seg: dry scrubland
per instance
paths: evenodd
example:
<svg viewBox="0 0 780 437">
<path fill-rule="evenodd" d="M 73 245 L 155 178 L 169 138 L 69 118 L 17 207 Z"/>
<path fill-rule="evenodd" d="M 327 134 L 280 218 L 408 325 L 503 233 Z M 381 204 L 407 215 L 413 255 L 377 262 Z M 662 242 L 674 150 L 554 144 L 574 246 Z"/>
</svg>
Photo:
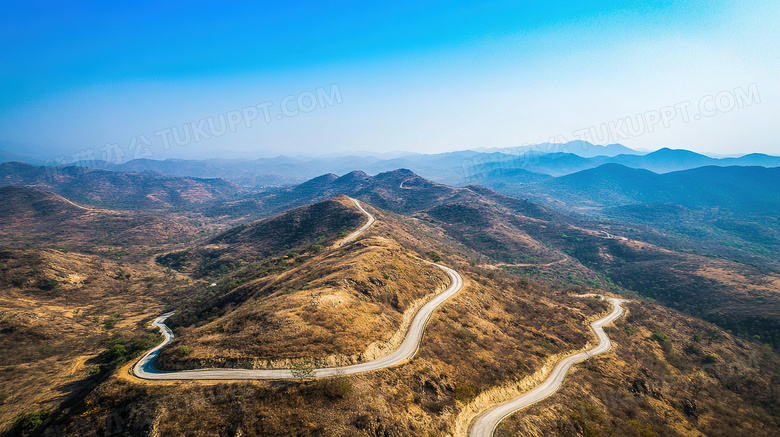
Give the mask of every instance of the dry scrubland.
<svg viewBox="0 0 780 437">
<path fill-rule="evenodd" d="M 284 257 L 285 268 L 282 272 L 249 280 L 240 286 L 251 290 L 247 299 L 222 317 L 200 326 L 184 328 L 177 332 L 177 338 L 161 355 L 160 368 L 175 369 L 212 367 L 231 367 L 260 368 L 269 366 L 268 359 L 276 366 L 290 367 L 291 362 L 277 362 L 281 359 L 304 358 L 316 359 L 318 364 L 340 365 L 362 361 L 370 344 L 389 352 L 393 345 L 387 343 L 400 328 L 404 313 L 409 309 L 411 315 L 426 298 L 444 290 L 449 280 L 435 267 L 413 258 L 392 239 L 373 237 L 362 240 L 348 248 L 317 255 L 304 261 L 298 261 L 299 254 Z"/>
<path fill-rule="evenodd" d="M 555 396 L 512 416 L 500 425 L 495 436 L 567 436 L 574 435 L 597 436 L 777 436 L 780 419 L 778 404 L 780 360 L 769 347 L 737 338 L 709 324 L 680 314 L 647 301 L 629 303 L 629 316 L 607 331 L 616 346 L 612 351 L 581 364 Z"/>
<path fill-rule="evenodd" d="M 588 338 L 586 319 L 605 310 L 601 302 L 560 300 L 558 291 L 525 280 L 496 273 L 491 280 L 455 258 L 447 261 L 466 273 L 467 289 L 434 314 L 418 354 L 410 364 L 380 372 L 353 377 L 300 383 L 182 384 L 149 385 L 126 377 L 121 369 L 84 393 L 84 401 L 67 404 L 62 410 L 51 414 L 52 426 L 62 425 L 69 429 L 99 427 L 107 421 L 119 420 L 130 435 L 153 430 L 162 435 L 213 435 L 214 431 L 224 434 L 279 434 L 406 435 L 438 434 L 450 427 L 460 407 L 479 393 L 507 379 L 530 373 L 552 354 L 584 346 Z M 447 243 L 447 238 L 418 221 L 376 212 L 380 221 L 361 242 L 336 250 L 301 248 L 293 265 L 256 279 L 262 283 L 268 276 L 279 280 L 280 287 L 270 294 L 258 293 L 259 300 L 229 301 L 231 310 L 218 314 L 216 319 L 194 329 L 207 329 L 212 324 L 233 325 L 232 311 L 274 309 L 273 304 L 283 302 L 275 297 L 294 286 L 301 270 L 320 277 L 322 286 L 345 279 L 334 265 L 345 260 L 355 281 L 343 287 L 366 308 L 377 306 L 396 316 L 396 323 L 387 323 L 384 332 L 364 330 L 369 337 L 351 347 L 364 347 L 368 340 L 382 339 L 398 329 L 397 318 L 410 303 L 446 284 L 442 275 L 420 261 L 397 254 L 414 252 L 426 257 L 424 249 Z M 325 309 L 320 310 L 325 317 L 310 317 L 310 325 L 343 323 L 343 314 Z M 235 276 L 228 274 L 215 277 L 217 281 L 238 280 L 259 266 L 246 262 L 246 271 L 239 267 Z M 383 272 L 411 285 L 420 284 L 420 290 L 393 284 L 384 278 Z M 296 308 L 296 299 L 286 304 L 295 310 L 312 308 L 311 300 L 302 299 Z M 320 344 L 296 345 L 297 351 L 316 350 Z M 152 331 L 135 324 L 135 335 L 142 337 Z M 257 284 L 248 279 L 239 285 L 258 292 Z M 195 281 L 204 284 L 214 279 L 207 277 Z M 190 349 L 193 356 L 198 350 L 197 344 Z M 321 273 L 330 268 L 332 276 Z"/>
<path fill-rule="evenodd" d="M 164 217 L 151 214 L 93 208 L 75 204 L 56 194 L 22 187 L 4 187 L 0 199 L 0 346 L 0 426 L 7 431 L 20 414 L 57 411 L 58 407 L 79 404 L 87 393 L 110 375 L 113 369 L 160 341 L 159 335 L 144 326 L 163 309 L 162 298 L 172 290 L 180 289 L 188 284 L 189 279 L 152 262 L 155 255 L 220 227 L 215 222 L 203 228 L 195 218 L 183 218 L 175 213 Z"/>
<path fill-rule="evenodd" d="M 686 311 L 704 291 L 715 290 L 703 311 L 713 315 L 737 302 L 747 311 L 755 303 L 768 302 L 761 310 L 770 315 L 776 289 L 775 275 L 757 268 L 665 250 L 639 242 L 606 238 L 600 232 L 573 225 L 529 202 L 492 194 L 483 188 L 453 189 L 397 173 L 375 177 L 383 184 L 372 188 L 371 177 L 356 172 L 340 182 L 352 183 L 377 221 L 356 243 L 337 249 L 333 245 L 366 219 L 344 196 L 224 230 L 231 217 L 204 218 L 197 212 L 165 213 L 149 229 L 150 241 L 117 240 L 117 233 L 92 241 L 88 237 L 104 217 L 144 218 L 143 213 L 86 211 L 58 198 L 32 194 L 44 202 L 30 210 L 18 210 L 24 227 L 36 231 L 20 239 L 21 228 L 0 235 L 6 248 L 0 255 L 2 344 L 0 418 L 8 436 L 34 435 L 42 429 L 79 435 L 232 436 L 264 435 L 407 436 L 440 436 L 462 431 L 462 412 L 480 393 L 525 380 L 553 358 L 583 348 L 593 339 L 587 323 L 608 311 L 606 302 L 593 298 L 570 298 L 571 294 L 620 292 L 632 276 L 664 287 L 639 289 L 663 299 L 679 296 Z M 628 317 L 607 330 L 616 343 L 613 351 L 578 366 L 558 394 L 501 424 L 499 434 L 562 435 L 777 435 L 777 354 L 754 339 L 737 338 L 719 328 L 634 296 Z M 210 366 L 262 367 L 288 363 L 285 359 L 307 357 L 310 364 L 351 362 L 384 353 L 393 345 L 386 341 L 403 329 L 403 314 L 448 283 L 445 275 L 410 255 L 444 262 L 462 273 L 466 287 L 432 315 L 417 355 L 407 364 L 373 373 L 311 381 L 245 382 L 147 382 L 126 373 L 134 357 L 160 339 L 146 323 L 164 311 L 177 310 L 170 323 L 178 339 L 163 351 L 161 364 L 171 368 Z M 73 221 L 77 241 L 53 228 L 48 238 L 46 224 L 58 217 Z M 70 247 L 82 254 L 35 247 Z M 143 226 L 126 235 L 143 235 Z"/>
<path fill-rule="evenodd" d="M 187 283 L 163 272 L 134 268 L 93 255 L 66 253 L 54 250 L 0 250 L 0 285 L 3 291 L 0 301 L 0 391 L 0 422 L 8 426 L 21 411 L 53 410 L 61 402 L 71 402 L 77 394 L 110 373 L 120 356 L 107 354 L 108 345 L 117 345 L 116 350 L 127 356 L 138 353 L 158 341 L 157 335 L 144 329 L 144 323 L 161 310 L 160 297 L 167 287 Z"/>
<path fill-rule="evenodd" d="M 564 298 L 536 284 L 502 276 L 489 281 L 468 273 L 469 292 L 460 294 L 433 316 L 417 356 L 407 365 L 368 374 L 307 382 L 199 383 L 168 384 L 161 386 L 114 378 L 101 385 L 87 400 L 101 408 L 90 415 L 76 409 L 70 414 L 83 416 L 82 421 L 97 424 L 112 415 L 121 417 L 126 426 L 139 432 L 154 430 L 162 436 L 181 435 L 184 429 L 188 435 L 371 435 L 442 435 L 450 432 L 460 409 L 482 391 L 511 379 L 529 375 L 553 353 L 582 348 L 590 338 L 585 321 L 606 311 L 604 303 L 596 300 Z"/>
</svg>

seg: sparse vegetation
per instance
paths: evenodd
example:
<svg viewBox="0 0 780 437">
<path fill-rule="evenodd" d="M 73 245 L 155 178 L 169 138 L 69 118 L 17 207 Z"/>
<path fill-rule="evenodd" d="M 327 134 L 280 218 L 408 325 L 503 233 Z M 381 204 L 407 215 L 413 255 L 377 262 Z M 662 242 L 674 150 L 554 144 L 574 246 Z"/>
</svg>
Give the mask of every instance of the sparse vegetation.
<svg viewBox="0 0 780 437">
<path fill-rule="evenodd" d="M 161 341 L 160 335 L 148 335 L 141 337 L 137 337 L 129 338 L 123 335 L 119 335 L 118 337 L 110 341 L 105 349 L 97 358 L 95 362 L 96 373 L 110 371 L 130 360 L 137 357 L 143 352 L 153 347 Z"/>
<path fill-rule="evenodd" d="M 353 388 L 351 380 L 346 377 L 336 377 L 325 380 L 323 390 L 324 394 L 329 397 L 339 399 L 349 396 L 352 392 Z"/>
<path fill-rule="evenodd" d="M 777 273 L 695 253 L 663 251 L 652 246 L 596 236 L 581 222 L 574 222 L 526 201 L 504 197 L 478 187 L 453 190 L 435 183 L 407 198 L 396 193 L 407 172 L 361 179 L 359 197 L 382 218 L 357 242 L 334 250 L 334 244 L 365 221 L 346 198 L 337 198 L 253 222 L 245 218 L 278 212 L 321 194 L 300 196 L 292 189 L 274 190 L 272 205 L 263 197 L 202 207 L 203 215 L 168 209 L 154 216 L 131 212 L 81 213 L 39 193 L 35 205 L 54 205 L 46 216 L 67 224 L 68 234 L 46 221 L 3 227 L 4 244 L 17 248 L 0 251 L 3 282 L 11 297 L 2 306 L 0 354 L 4 385 L 0 397 L 3 426 L 35 429 L 45 419 L 71 433 L 84 418 L 103 424 L 119 419 L 127 429 L 146 430 L 151 422 L 161 437 L 208 431 L 229 435 L 424 435 L 449 435 L 460 409 L 488 389 L 533 375 L 550 356 L 576 350 L 593 338 L 584 321 L 609 309 L 603 299 L 570 296 L 589 294 L 609 296 L 631 289 L 733 330 L 740 337 L 635 296 L 627 318 L 606 329 L 616 345 L 611 353 L 580 364 L 559 393 L 503 424 L 496 435 L 673 435 L 680 430 L 707 435 L 769 435 L 778 430 L 776 392 L 777 356 L 764 342 L 774 344 L 773 318 L 759 312 L 754 325 L 746 326 L 744 314 L 722 311 L 735 302 L 746 308 L 774 299 L 759 286 L 774 281 Z M 177 310 L 170 322 L 177 339 L 162 351 L 159 366 L 174 369 L 206 366 L 263 367 L 265 358 L 290 359 L 298 382 L 140 385 L 116 370 L 161 341 L 144 323 L 167 310 Z M 313 380 L 313 367 L 365 360 L 366 349 L 381 356 L 394 348 L 387 340 L 400 328 L 404 310 L 447 284 L 448 279 L 438 270 L 407 255 L 416 253 L 460 270 L 468 286 L 432 316 L 416 357 L 408 364 L 369 374 Z M 45 417 L 40 408 L 56 408 L 63 395 L 61 390 L 79 393 L 57 417 Z M 68 252 L 43 247 L 72 248 Z"/>
<path fill-rule="evenodd" d="M 652 337 L 652 338 L 660 343 L 666 342 L 670 339 L 665 334 L 655 331 L 657 332 L 653 332 Z"/>
<path fill-rule="evenodd" d="M 19 414 L 8 432 L 8 436 L 31 436 L 38 432 L 38 429 L 49 414 L 49 410 L 42 410 L 38 411 L 23 413 Z"/>
<path fill-rule="evenodd" d="M 104 323 L 104 327 L 107 329 L 112 329 L 121 321 L 121 317 L 114 317 L 107 319 Z"/>
</svg>

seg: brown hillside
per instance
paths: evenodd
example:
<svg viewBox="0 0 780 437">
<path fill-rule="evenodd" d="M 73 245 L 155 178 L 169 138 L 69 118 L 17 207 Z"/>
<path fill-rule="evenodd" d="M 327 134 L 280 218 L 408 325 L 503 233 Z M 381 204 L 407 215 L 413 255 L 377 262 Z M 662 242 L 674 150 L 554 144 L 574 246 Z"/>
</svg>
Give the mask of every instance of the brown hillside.
<svg viewBox="0 0 780 437">
<path fill-rule="evenodd" d="M 82 287 L 96 287 L 89 300 L 77 305 L 93 305 L 83 326 L 90 350 L 66 342 L 81 357 L 92 354 L 85 366 L 61 357 L 68 353 L 59 341 L 72 341 L 77 335 L 58 336 L 50 325 L 20 325 L 9 345 L 25 343 L 27 361 L 6 362 L 8 401 L 3 424 L 9 425 L 14 414 L 56 406 L 58 400 L 66 401 L 35 431 L 85 434 L 85 430 L 105 433 L 105 423 L 118 423 L 123 434 L 164 436 L 219 435 L 452 436 L 463 411 L 481 393 L 519 382 L 593 340 L 587 322 L 604 314 L 608 306 L 597 298 L 573 298 L 568 295 L 586 292 L 623 291 L 620 273 L 636 265 L 648 271 L 638 285 L 663 283 L 681 297 L 686 289 L 698 293 L 702 302 L 712 295 L 712 281 L 718 282 L 716 307 L 728 310 L 725 295 L 771 299 L 772 275 L 704 257 L 689 257 L 568 222 L 526 201 L 494 195 L 477 188 L 456 189 L 409 178 L 408 172 L 392 172 L 381 177 L 353 174 L 337 183 L 332 177 L 306 189 L 335 192 L 348 186 L 378 220 L 357 242 L 338 249 L 335 244 L 344 231 L 349 232 L 366 220 L 346 198 L 327 201 L 231 230 L 188 247 L 168 245 L 163 260 L 171 269 L 146 261 L 120 265 L 91 255 L 79 263 L 81 255 L 57 252 L 28 261 L 37 267 L 26 271 L 28 251 L 12 251 L 3 285 L 12 284 L 7 305 L 28 305 L 23 312 L 50 304 L 71 305 L 77 282 L 59 292 L 37 286 L 71 274 L 95 278 Z M 560 392 L 537 407 L 554 409 L 561 394 L 559 420 L 550 413 L 533 413 L 530 425 L 518 414 L 501 432 L 518 433 L 534 430 L 542 435 L 777 435 L 777 355 L 769 349 L 654 303 L 635 298 L 628 317 L 608 328 L 616 349 L 577 367 Z M 433 313 L 418 352 L 408 364 L 348 377 L 312 381 L 144 382 L 127 374 L 133 355 L 152 344 L 151 331 L 143 326 L 152 316 L 175 308 L 171 324 L 178 341 L 163 350 L 171 367 L 269 365 L 254 359 L 308 355 L 309 363 L 344 363 L 399 329 L 400 315 L 446 279 L 437 271 L 406 254 L 441 261 L 459 270 L 467 286 Z M 24 273 L 35 279 L 16 288 L 14 278 Z M 34 361 L 45 345 L 56 351 L 43 360 Z M 97 276 L 120 268 L 132 276 Z M 65 379 L 65 368 L 75 368 L 73 380 Z M 57 318 L 55 311 L 38 324 Z M 694 276 L 682 282 L 680 272 Z"/>
<path fill-rule="evenodd" d="M 364 214 L 357 209 L 351 199 L 344 196 L 339 196 L 333 199 L 306 206 L 299 207 L 272 217 L 236 226 L 212 238 L 203 244 L 157 257 L 157 262 L 178 271 L 194 273 L 197 278 L 226 272 L 245 262 L 249 262 L 273 256 L 286 255 L 292 250 L 316 252 L 345 236 L 367 220 Z"/>
<path fill-rule="evenodd" d="M 187 368 L 235 366 L 250 367 L 266 366 L 265 359 L 309 358 L 318 363 L 345 364 L 362 361 L 364 353 L 372 342 L 388 350 L 396 345 L 388 343 L 401 326 L 404 312 L 416 308 L 412 305 L 445 289 L 449 281 L 441 271 L 419 260 L 409 257 L 406 251 L 390 238 L 368 237 L 346 248 L 300 260 L 287 256 L 285 269 L 242 283 L 235 292 L 247 295 L 246 299 L 223 316 L 204 324 L 179 330 L 175 342 L 163 352 L 161 364 L 166 368 Z M 179 346 L 187 346 L 191 352 L 186 356 L 176 353 Z"/>
<path fill-rule="evenodd" d="M 158 270 L 150 271 L 146 265 L 130 265 L 97 256 L 49 250 L 14 250 L 0 250 L 0 373 L 0 429 L 5 428 L 22 412 L 56 408 L 62 403 L 77 402 L 112 371 L 117 356 L 105 356 L 107 349 L 112 342 L 120 345 L 128 356 L 139 353 L 157 342 L 159 337 L 144 329 L 144 323 L 161 311 L 161 296 L 182 283 Z"/>
<path fill-rule="evenodd" d="M 189 239 L 200 231 L 189 223 L 145 213 L 125 212 L 93 208 L 77 204 L 57 194 L 24 187 L 11 186 L 0 188 L 0 244 L 16 247 L 28 246 L 51 247 L 85 248 L 90 245 L 123 245 L 158 244 Z"/>
<path fill-rule="evenodd" d="M 209 179 L 182 177 L 173 177 L 149 171 L 140 173 L 119 172 L 79 167 L 42 167 L 16 162 L 0 163 L 0 185 L 9 185 L 24 186 L 56 192 L 68 198 L 96 206 L 136 210 L 145 209 L 169 209 L 175 207 L 190 207 L 210 202 L 232 199 L 244 191 L 239 186 L 221 179 Z"/>
<path fill-rule="evenodd" d="M 512 416 L 499 426 L 495 436 L 506 437 L 518 435 L 546 436 L 775 436 L 780 432 L 777 375 L 780 370 L 780 360 L 770 349 L 756 343 L 749 343 L 734 337 L 713 326 L 645 301 L 629 304 L 629 317 L 618 322 L 607 332 L 615 343 L 614 351 L 585 362 L 570 376 L 556 395 Z"/>
</svg>

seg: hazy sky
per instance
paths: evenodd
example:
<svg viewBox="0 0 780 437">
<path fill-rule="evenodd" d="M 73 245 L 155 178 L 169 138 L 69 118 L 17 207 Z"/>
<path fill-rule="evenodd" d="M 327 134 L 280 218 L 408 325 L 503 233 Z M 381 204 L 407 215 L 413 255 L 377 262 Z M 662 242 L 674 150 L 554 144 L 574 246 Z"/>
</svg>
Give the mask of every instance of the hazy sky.
<svg viewBox="0 0 780 437">
<path fill-rule="evenodd" d="M 624 1 L 560 2 L 544 1 L 246 2 L 45 2 L 5 0 L 0 17 L 0 150 L 64 158 L 73 155 L 112 159 L 150 158 L 256 157 L 283 154 L 323 154 L 357 150 L 433 152 L 581 139 L 601 144 L 616 142 L 637 148 L 669 147 L 724 154 L 759 152 L 780 154 L 775 128 L 780 114 L 780 2 L 771 1 Z"/>
</svg>

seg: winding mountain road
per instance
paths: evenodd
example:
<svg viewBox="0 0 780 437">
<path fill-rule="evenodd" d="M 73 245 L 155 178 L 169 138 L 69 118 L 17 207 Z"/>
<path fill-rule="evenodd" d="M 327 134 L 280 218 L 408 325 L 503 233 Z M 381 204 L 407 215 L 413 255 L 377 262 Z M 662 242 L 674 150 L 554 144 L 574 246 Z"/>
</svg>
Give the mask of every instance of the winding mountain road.
<svg viewBox="0 0 780 437">
<path fill-rule="evenodd" d="M 470 429 L 469 437 L 488 437 L 492 436 L 496 427 L 503 419 L 512 414 L 546 398 L 556 392 L 561 386 L 568 371 L 572 366 L 589 358 L 607 351 L 611 348 L 611 341 L 604 331 L 603 326 L 622 316 L 626 310 L 620 305 L 628 301 L 610 297 L 609 301 L 613 304 L 613 310 L 609 315 L 592 323 L 591 325 L 599 340 L 599 344 L 592 349 L 570 356 L 559 361 L 548 378 L 541 384 L 530 391 L 516 398 L 495 407 L 477 417 Z"/>
<path fill-rule="evenodd" d="M 345 246 L 353 241 L 372 225 L 376 220 L 374 216 L 366 211 L 360 203 L 356 199 L 352 198 L 351 199 L 354 203 L 368 218 L 368 220 L 362 227 L 350 234 L 343 240 L 337 245 L 340 247 Z"/>
<path fill-rule="evenodd" d="M 477 417 L 469 431 L 469 437 L 490 437 L 499 423 L 508 416 L 554 394 L 561 386 L 567 373 L 572 366 L 589 358 L 607 351 L 611 348 L 611 341 L 604 331 L 603 326 L 622 316 L 626 310 L 620 305 L 627 300 L 610 298 L 613 308 L 609 315 L 590 324 L 599 340 L 598 345 L 591 349 L 565 358 L 558 362 L 546 380 L 532 390 L 516 398 L 495 407 Z M 434 311 L 463 287 L 463 278 L 454 270 L 441 264 L 425 261 L 443 270 L 451 278 L 451 284 L 446 290 L 435 297 L 418 311 L 411 323 L 400 347 L 389 355 L 369 362 L 340 367 L 313 369 L 307 376 L 319 378 L 355 374 L 379 370 L 400 364 L 415 356 L 424 333 L 424 329 Z M 152 324 L 160 329 L 164 338 L 163 342 L 145 354 L 132 369 L 132 373 L 139 378 L 151 380 L 229 380 L 252 379 L 300 379 L 300 375 L 296 375 L 292 369 L 267 369 L 259 370 L 237 369 L 211 369 L 176 371 L 167 372 L 156 369 L 154 365 L 161 349 L 173 341 L 174 335 L 164 321 L 174 313 L 170 312 L 157 317 Z M 345 238 L 337 247 L 343 246 L 353 241 L 375 222 L 375 218 L 356 200 L 352 199 L 355 204 L 369 219 L 362 227 Z"/>
<path fill-rule="evenodd" d="M 399 348 L 391 354 L 373 361 L 342 367 L 313 369 L 311 377 L 324 377 L 355 374 L 382 369 L 403 363 L 415 355 L 423 336 L 425 327 L 430 317 L 437 308 L 461 289 L 463 285 L 463 278 L 454 270 L 441 264 L 425 261 L 443 270 L 451 278 L 451 285 L 421 308 L 414 317 Z M 290 369 L 267 369 L 259 370 L 237 369 L 212 369 L 177 371 L 168 372 L 157 370 L 154 365 L 161 349 L 173 340 L 174 334 L 165 324 L 165 320 L 174 313 L 170 312 L 157 317 L 152 324 L 160 329 L 164 338 L 163 342 L 145 354 L 132 369 L 133 374 L 139 378 L 153 380 L 200 380 L 273 379 L 301 379 Z M 342 241 L 341 246 L 354 240 L 375 222 L 375 218 L 362 207 L 356 200 L 352 199 L 360 210 L 369 217 L 368 223 Z"/>
</svg>

